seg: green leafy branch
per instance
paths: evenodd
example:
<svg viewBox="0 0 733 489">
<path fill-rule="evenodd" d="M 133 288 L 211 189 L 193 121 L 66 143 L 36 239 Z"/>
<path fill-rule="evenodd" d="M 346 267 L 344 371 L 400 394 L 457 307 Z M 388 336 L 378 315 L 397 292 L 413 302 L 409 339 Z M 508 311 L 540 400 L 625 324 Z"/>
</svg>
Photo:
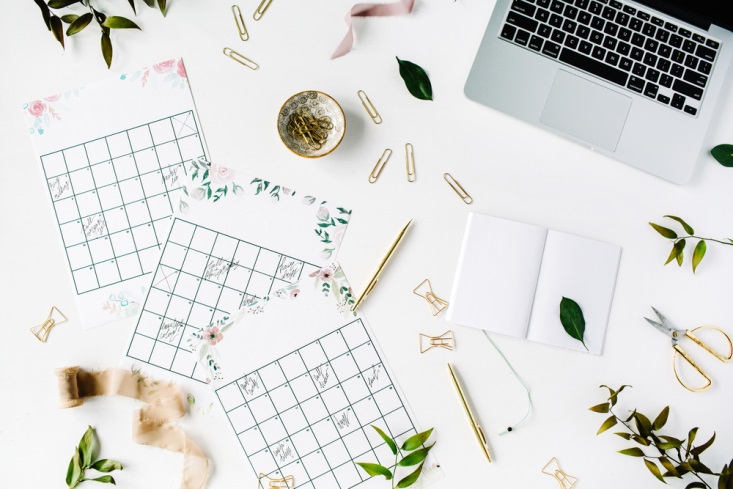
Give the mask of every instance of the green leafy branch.
<svg viewBox="0 0 733 489">
<path fill-rule="evenodd" d="M 680 235 L 675 231 L 669 228 L 650 222 L 650 226 L 657 231 L 660 235 L 673 241 L 673 247 L 665 264 L 665 266 L 675 259 L 680 267 L 684 259 L 684 250 L 688 239 L 691 240 L 695 239 L 699 240 L 693 251 L 692 262 L 692 269 L 694 274 L 698 266 L 706 254 L 708 241 L 718 243 L 724 245 L 733 246 L 733 239 L 721 240 L 696 236 L 693 228 L 681 218 L 676 216 L 666 215 L 664 217 L 675 221 L 680 224 L 687 235 Z"/>
<path fill-rule="evenodd" d="M 101 48 L 103 56 L 108 68 L 111 66 L 113 51 L 110 35 L 112 29 L 141 29 L 136 23 L 122 16 L 108 16 L 94 8 L 90 0 L 34 0 L 42 12 L 43 20 L 47 28 L 65 50 L 65 41 L 64 34 L 69 37 L 77 34 L 86 28 L 93 20 L 97 22 L 102 32 L 101 43 Z M 73 12 L 58 16 L 55 11 L 78 5 L 85 7 L 90 11 L 79 15 Z M 150 8 L 158 7 L 163 15 L 166 16 L 167 0 L 143 0 Z M 135 0 L 127 0 L 135 15 L 137 14 Z M 68 24 L 68 28 L 64 31 L 63 24 Z"/>
<path fill-rule="evenodd" d="M 416 483 L 421 473 L 424 461 L 428 454 L 435 444 L 424 446 L 424 444 L 429 438 L 433 430 L 432 428 L 424 432 L 416 434 L 409 438 L 398 448 L 396 441 L 392 439 L 382 430 L 376 426 L 372 426 L 388 446 L 395 456 L 395 463 L 393 467 L 394 472 L 388 468 L 379 464 L 356 462 L 369 476 L 384 476 L 386 480 L 392 480 L 392 489 L 399 488 L 406 488 Z M 405 467 L 419 465 L 419 467 L 395 484 L 397 467 Z M 402 452 L 411 452 L 401 458 Z"/>
<path fill-rule="evenodd" d="M 623 425 L 627 430 L 613 433 L 625 440 L 633 441 L 639 445 L 618 451 L 623 455 L 642 458 L 647 469 L 661 482 L 666 483 L 665 478 L 676 478 L 681 479 L 688 474 L 698 479 L 687 484 L 686 489 L 713 489 L 700 475 L 718 476 L 717 489 L 733 489 L 733 460 L 718 473 L 714 472 L 701 462 L 700 455 L 712 445 L 715 440 L 715 432 L 708 441 L 700 445 L 693 445 L 699 428 L 695 427 L 690 430 L 686 440 L 658 433 L 665 426 L 669 415 L 669 406 L 665 407 L 656 417 L 653 422 L 645 415 L 635 410 L 625 419 L 619 418 L 613 410 L 617 402 L 618 396 L 628 385 L 623 385 L 616 390 L 602 384 L 610 393 L 606 402 L 594 406 L 588 409 L 597 413 L 611 413 L 603 423 L 596 434 L 600 434 L 619 424 Z M 658 454 L 650 454 L 644 449 L 655 449 Z"/>
<path fill-rule="evenodd" d="M 110 475 L 105 475 L 94 478 L 85 478 L 87 468 L 103 473 L 107 473 L 123 469 L 122 465 L 116 461 L 108 459 L 102 459 L 92 462 L 92 459 L 96 457 L 99 447 L 93 428 L 89 426 L 75 449 L 67 470 L 66 483 L 69 489 L 73 489 L 80 483 L 86 481 L 94 481 L 116 485 L 114 478 Z"/>
<path fill-rule="evenodd" d="M 729 144 L 722 144 L 713 148 L 711 151 L 712 156 L 722 165 L 726 167 L 733 167 L 733 145 Z"/>
</svg>

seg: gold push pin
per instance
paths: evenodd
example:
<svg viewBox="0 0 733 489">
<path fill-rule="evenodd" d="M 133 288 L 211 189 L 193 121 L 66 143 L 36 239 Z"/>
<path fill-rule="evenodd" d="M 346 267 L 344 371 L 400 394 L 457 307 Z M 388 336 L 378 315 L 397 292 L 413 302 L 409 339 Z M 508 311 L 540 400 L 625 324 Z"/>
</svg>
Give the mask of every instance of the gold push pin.
<svg viewBox="0 0 733 489">
<path fill-rule="evenodd" d="M 448 302 L 436 296 L 433 292 L 429 280 L 426 279 L 418 285 L 413 291 L 414 294 L 425 299 L 428 303 L 433 316 L 437 315 L 445 309 L 449 304 Z"/>
<path fill-rule="evenodd" d="M 454 333 L 450 330 L 438 336 L 431 336 L 420 333 L 419 336 L 419 343 L 420 353 L 423 353 L 433 348 L 443 348 L 453 352 L 455 345 Z"/>
<path fill-rule="evenodd" d="M 542 473 L 552 476 L 558 481 L 561 489 L 571 489 L 575 485 L 578 480 L 578 478 L 567 474 L 560 468 L 558 460 L 554 457 L 542 468 Z"/>
<path fill-rule="evenodd" d="M 31 328 L 30 331 L 42 342 L 46 342 L 50 331 L 54 326 L 68 321 L 68 319 L 56 306 L 52 306 L 47 318 L 44 322 Z M 58 319 L 59 315 L 62 319 Z"/>
<path fill-rule="evenodd" d="M 264 474 L 260 473 L 258 477 L 258 489 L 292 489 L 294 488 L 294 478 L 292 475 L 281 478 L 271 478 Z M 267 488 L 263 485 L 263 478 L 270 482 L 268 482 Z"/>
</svg>

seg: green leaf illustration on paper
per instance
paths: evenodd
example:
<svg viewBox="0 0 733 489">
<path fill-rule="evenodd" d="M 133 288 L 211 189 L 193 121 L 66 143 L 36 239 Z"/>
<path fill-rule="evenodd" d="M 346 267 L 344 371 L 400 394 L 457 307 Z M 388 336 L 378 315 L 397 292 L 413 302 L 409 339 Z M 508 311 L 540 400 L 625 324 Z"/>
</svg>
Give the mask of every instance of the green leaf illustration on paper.
<svg viewBox="0 0 733 489">
<path fill-rule="evenodd" d="M 399 65 L 399 71 L 409 92 L 415 97 L 422 100 L 432 100 L 432 88 L 430 80 L 424 69 L 416 64 L 409 61 L 402 60 L 396 57 Z"/>
<path fill-rule="evenodd" d="M 583 338 L 585 330 L 585 320 L 581 308 L 574 300 L 564 297 L 563 297 L 560 304 L 560 319 L 563 327 L 568 334 L 573 338 L 581 342 L 587 351 L 588 349 Z"/>
<path fill-rule="evenodd" d="M 726 167 L 733 167 L 733 144 L 722 144 L 713 148 L 711 151 L 712 156 L 722 165 Z"/>
</svg>

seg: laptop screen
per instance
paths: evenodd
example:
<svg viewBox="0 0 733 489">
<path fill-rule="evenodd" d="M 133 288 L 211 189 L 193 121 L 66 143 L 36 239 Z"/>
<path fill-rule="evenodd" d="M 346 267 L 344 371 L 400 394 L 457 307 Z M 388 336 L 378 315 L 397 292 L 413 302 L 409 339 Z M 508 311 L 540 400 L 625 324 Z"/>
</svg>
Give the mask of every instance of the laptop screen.
<svg viewBox="0 0 733 489">
<path fill-rule="evenodd" d="M 644 4 L 706 30 L 713 24 L 723 27 L 729 30 L 733 31 L 733 9 L 730 1 L 726 0 L 636 0 L 640 3 Z"/>
</svg>

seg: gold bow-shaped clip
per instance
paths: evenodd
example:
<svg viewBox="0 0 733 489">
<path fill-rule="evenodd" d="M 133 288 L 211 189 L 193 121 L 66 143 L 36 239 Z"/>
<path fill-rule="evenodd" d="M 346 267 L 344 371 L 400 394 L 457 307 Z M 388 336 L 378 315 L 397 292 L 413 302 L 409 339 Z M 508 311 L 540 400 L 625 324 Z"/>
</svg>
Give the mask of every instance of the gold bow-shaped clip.
<svg viewBox="0 0 733 489">
<path fill-rule="evenodd" d="M 258 489 L 294 489 L 294 478 L 292 475 L 286 476 L 282 478 L 272 478 L 264 474 L 260 473 L 258 477 Z M 266 488 L 263 483 L 263 478 L 269 482 Z"/>
<path fill-rule="evenodd" d="M 578 480 L 578 478 L 567 474 L 562 470 L 556 457 L 553 457 L 545 466 L 542 470 L 542 473 L 552 476 L 557 480 L 561 488 L 562 489 L 571 489 L 575 485 Z"/>
<path fill-rule="evenodd" d="M 420 352 L 423 353 L 433 348 L 438 348 L 436 347 L 444 348 L 451 351 L 454 350 L 455 344 L 454 333 L 450 330 L 438 336 L 431 336 L 420 333 L 419 336 L 419 342 Z"/>
<path fill-rule="evenodd" d="M 426 279 L 418 285 L 413 291 L 414 294 L 426 300 L 430 307 L 432 315 L 435 316 L 444 310 L 449 304 L 448 302 L 438 297 L 433 292 L 429 280 Z"/>
<path fill-rule="evenodd" d="M 52 307 L 46 319 L 40 324 L 32 327 L 30 330 L 41 342 L 46 342 L 50 331 L 54 326 L 68 321 L 68 318 L 55 306 Z M 59 315 L 61 319 L 58 319 Z"/>
</svg>

